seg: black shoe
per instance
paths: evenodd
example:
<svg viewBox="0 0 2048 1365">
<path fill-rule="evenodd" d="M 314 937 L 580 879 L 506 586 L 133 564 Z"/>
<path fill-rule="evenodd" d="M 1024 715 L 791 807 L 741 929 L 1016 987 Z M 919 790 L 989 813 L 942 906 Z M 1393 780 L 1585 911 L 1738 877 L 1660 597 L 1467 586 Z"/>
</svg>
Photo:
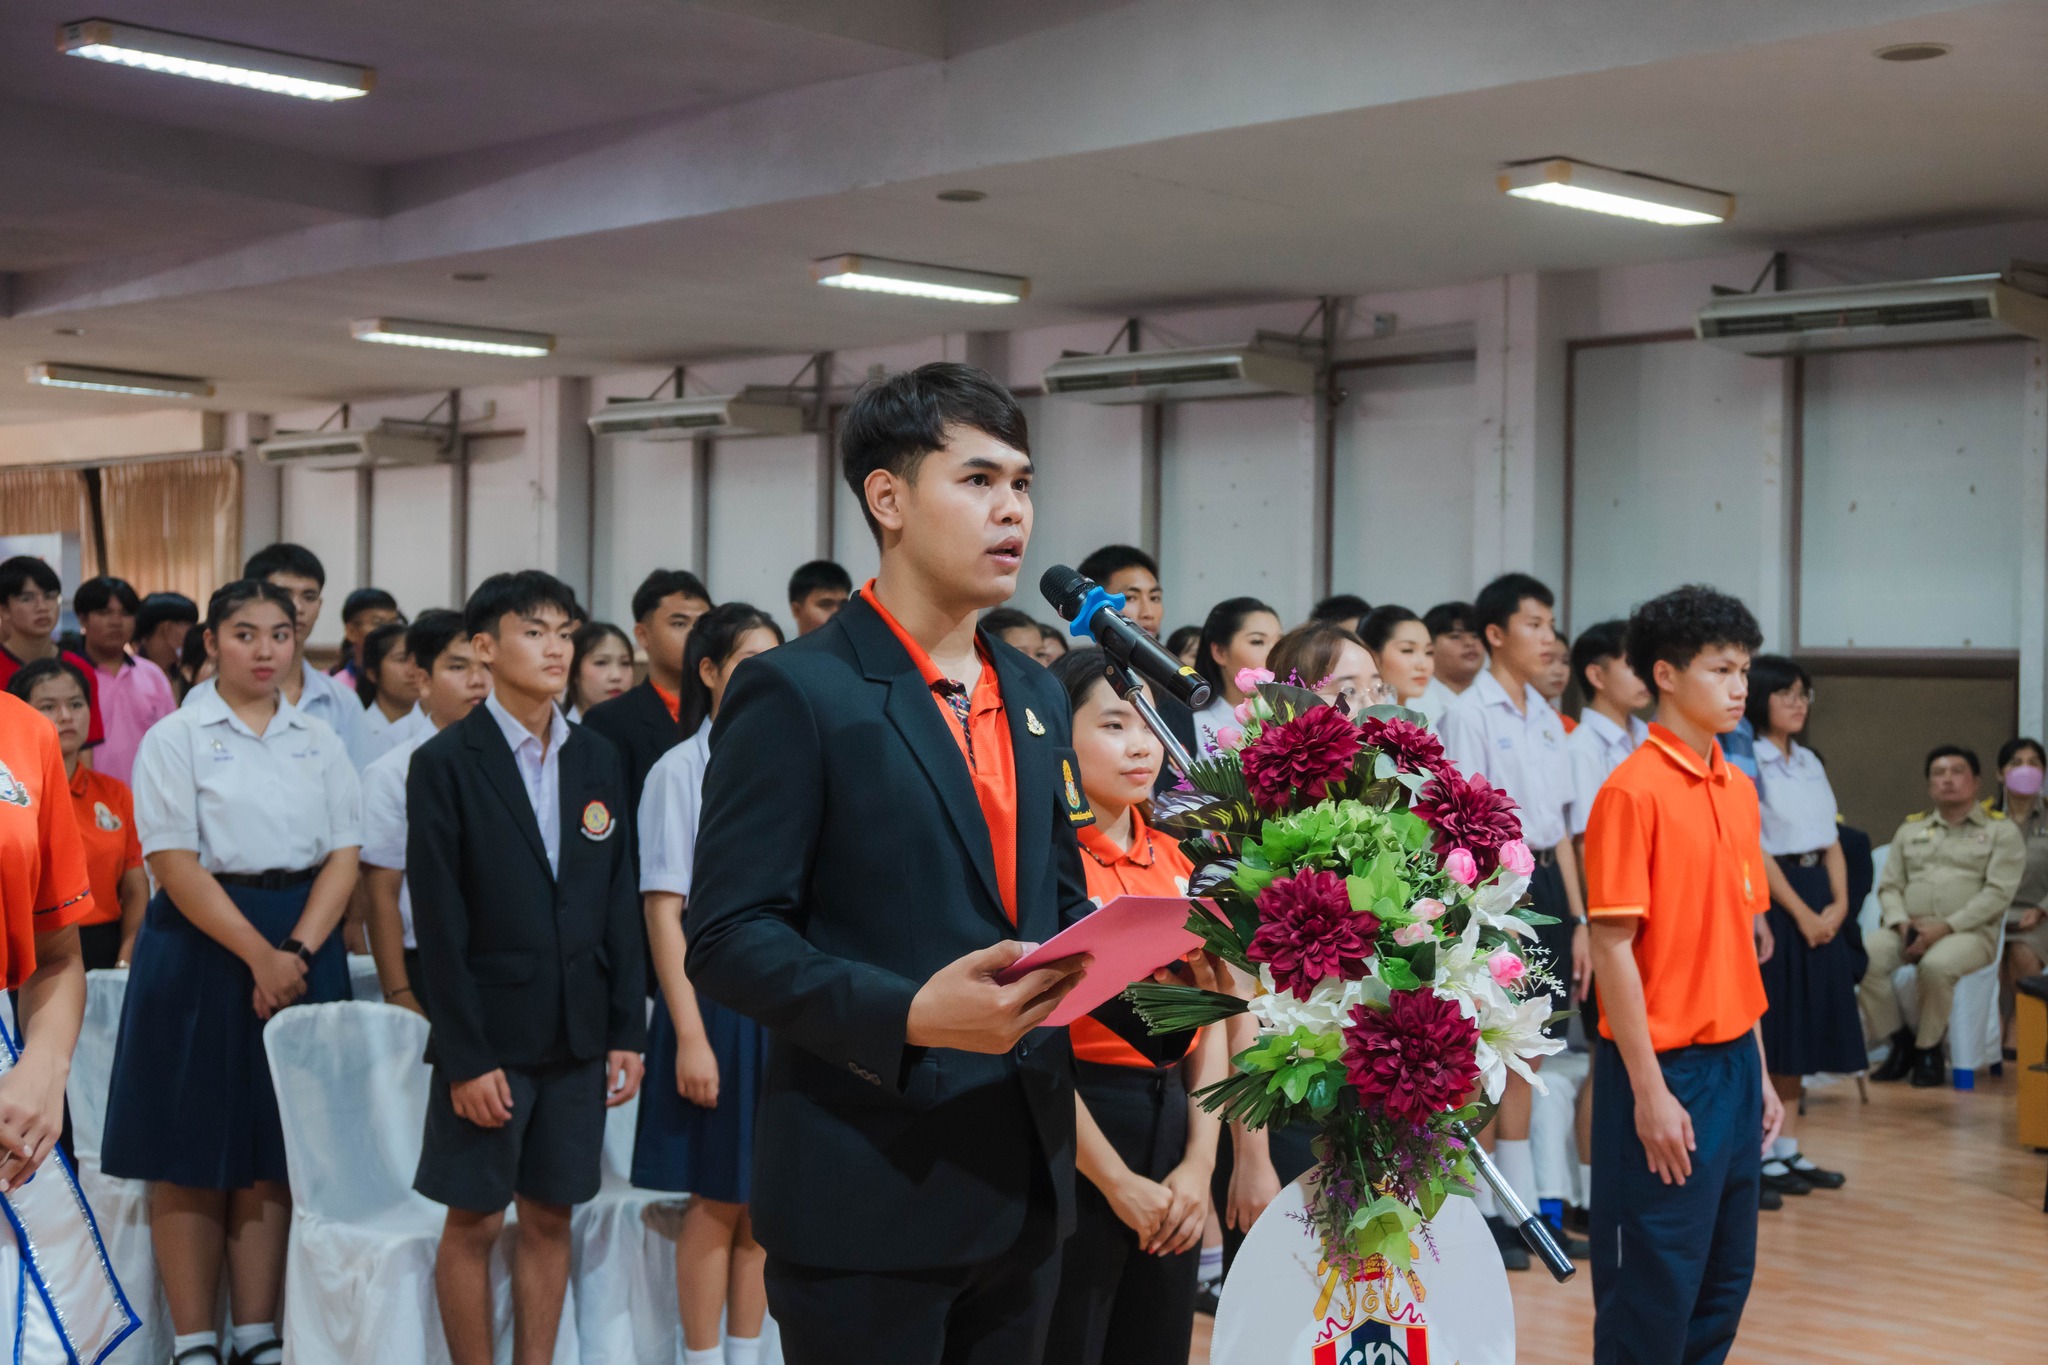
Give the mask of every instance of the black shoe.
<svg viewBox="0 0 2048 1365">
<path fill-rule="evenodd" d="M 1936 1046 L 1919 1052 L 1912 1071 L 1910 1084 L 1916 1088 L 1930 1088 L 1942 1086 L 1945 1081 L 1944 1051 L 1941 1045 Z"/>
<path fill-rule="evenodd" d="M 1511 1271 L 1527 1271 L 1531 1265 L 1530 1255 L 1521 1242 L 1519 1233 L 1497 1215 L 1486 1216 L 1486 1221 L 1502 1257 L 1504 1267 Z"/>
<path fill-rule="evenodd" d="M 1581 1237 L 1590 1236 L 1590 1212 L 1588 1208 L 1574 1205 L 1567 1205 L 1564 1210 L 1563 1219 L 1564 1230 L 1569 1234 Z"/>
<path fill-rule="evenodd" d="M 1576 1262 L 1590 1260 L 1592 1248 L 1589 1240 L 1568 1234 L 1555 1234 L 1558 1244 L 1568 1258 Z"/>
<path fill-rule="evenodd" d="M 1761 1180 L 1764 1187 L 1784 1195 L 1803 1196 L 1811 1193 L 1814 1186 L 1800 1174 L 1787 1167 L 1777 1174 L 1768 1169 L 1769 1165 L 1781 1165 L 1785 1163 L 1775 1161 L 1767 1164 L 1761 1175 Z"/>
<path fill-rule="evenodd" d="M 171 1356 L 171 1365 L 220 1365 L 221 1358 L 217 1346 L 194 1346 Z"/>
<path fill-rule="evenodd" d="M 1201 1282 L 1198 1286 L 1195 1302 L 1195 1313 L 1206 1314 L 1213 1318 L 1218 1312 L 1220 1284 L 1212 1282 Z"/>
<path fill-rule="evenodd" d="M 1778 1191 L 1767 1184 L 1760 1184 L 1759 1205 L 1760 1210 L 1767 1211 L 1775 1211 L 1781 1209 L 1783 1205 L 1783 1197 Z"/>
<path fill-rule="evenodd" d="M 1843 1173 L 1827 1170 L 1813 1164 L 1802 1154 L 1788 1164 L 1791 1171 L 1815 1188 L 1833 1190 L 1842 1188 L 1847 1179 Z"/>
<path fill-rule="evenodd" d="M 276 1359 L 282 1359 L 282 1342 L 274 1337 L 259 1344 L 246 1353 L 237 1350 L 230 1353 L 228 1365 L 252 1365 L 255 1360 L 266 1353 L 273 1353 Z"/>
<path fill-rule="evenodd" d="M 1870 1080 L 1880 1082 L 1891 1082 L 1905 1079 L 1916 1063 L 1918 1052 L 1913 1043 L 1913 1034 L 1902 1030 L 1890 1037 L 1891 1051 L 1885 1061 L 1870 1072 Z"/>
</svg>

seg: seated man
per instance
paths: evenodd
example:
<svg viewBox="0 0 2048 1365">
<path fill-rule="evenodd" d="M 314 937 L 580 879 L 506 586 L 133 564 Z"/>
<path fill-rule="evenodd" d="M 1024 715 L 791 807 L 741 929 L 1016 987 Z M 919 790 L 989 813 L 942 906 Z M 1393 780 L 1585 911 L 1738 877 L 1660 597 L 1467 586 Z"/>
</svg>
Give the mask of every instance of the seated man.
<svg viewBox="0 0 2048 1365">
<path fill-rule="evenodd" d="M 1944 1079 L 1943 1039 L 1947 1031 L 1953 994 L 1959 978 L 1992 963 L 1997 953 L 2000 922 L 2025 869 L 2025 841 L 2001 813 L 1986 810 L 1976 800 L 1981 765 L 1974 751 L 1946 744 L 1931 751 L 1924 764 L 1933 811 L 1910 815 L 1894 836 L 1877 890 L 1882 908 L 1880 925 L 1864 935 L 1869 963 L 1858 990 L 1867 1039 L 1890 1038 L 1892 1054 L 1872 1075 L 1873 1080 L 1894 1081 L 1910 1075 L 1913 1086 L 1938 1086 Z M 1903 964 L 1917 964 L 1918 1032 L 1905 1030 L 1892 976 Z"/>
</svg>

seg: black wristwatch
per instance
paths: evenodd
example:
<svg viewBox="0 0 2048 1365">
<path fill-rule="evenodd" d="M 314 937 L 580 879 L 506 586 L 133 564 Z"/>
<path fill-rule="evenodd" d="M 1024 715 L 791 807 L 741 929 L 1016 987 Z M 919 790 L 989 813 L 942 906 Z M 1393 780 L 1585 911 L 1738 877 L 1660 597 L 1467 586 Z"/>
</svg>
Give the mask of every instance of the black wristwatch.
<svg viewBox="0 0 2048 1365">
<path fill-rule="evenodd" d="M 296 937 L 288 937 L 279 946 L 280 950 L 296 954 L 309 969 L 314 963 L 313 954 Z"/>
</svg>

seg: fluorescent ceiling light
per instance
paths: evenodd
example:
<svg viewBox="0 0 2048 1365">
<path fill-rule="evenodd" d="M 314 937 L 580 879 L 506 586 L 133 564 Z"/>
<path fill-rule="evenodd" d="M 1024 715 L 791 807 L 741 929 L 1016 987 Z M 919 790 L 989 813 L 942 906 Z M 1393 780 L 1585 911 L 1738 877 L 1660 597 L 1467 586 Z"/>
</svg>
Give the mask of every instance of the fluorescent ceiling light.
<svg viewBox="0 0 2048 1365">
<path fill-rule="evenodd" d="M 824 286 L 956 302 L 986 304 L 1012 304 L 1028 296 L 1030 286 L 1027 278 L 850 254 L 813 261 L 813 280 Z"/>
<path fill-rule="evenodd" d="M 374 85 L 374 72 L 368 68 L 94 18 L 61 25 L 57 37 L 57 50 L 66 55 L 323 102 L 351 99 L 366 95 Z"/>
<path fill-rule="evenodd" d="M 1734 213 L 1735 201 L 1731 195 L 1647 176 L 1611 170 L 1563 158 L 1510 165 L 1498 177 L 1498 189 L 1511 196 L 1670 226 L 1701 225 L 1725 221 Z"/>
<path fill-rule="evenodd" d="M 26 376 L 28 382 L 37 385 L 156 397 L 199 398 L 211 396 L 215 391 L 212 383 L 202 378 L 170 375 L 49 362 L 28 365 Z"/>
<path fill-rule="evenodd" d="M 363 341 L 471 353 L 516 357 L 538 357 L 552 354 L 557 340 L 549 334 L 395 318 L 358 319 L 352 323 L 352 336 Z"/>
</svg>

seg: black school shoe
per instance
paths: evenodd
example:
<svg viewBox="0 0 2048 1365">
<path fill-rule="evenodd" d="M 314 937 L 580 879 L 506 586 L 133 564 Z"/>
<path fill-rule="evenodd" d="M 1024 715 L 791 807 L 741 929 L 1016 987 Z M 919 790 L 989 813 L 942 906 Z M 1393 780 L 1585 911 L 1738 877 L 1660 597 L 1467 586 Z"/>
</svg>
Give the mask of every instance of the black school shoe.
<svg viewBox="0 0 2048 1365">
<path fill-rule="evenodd" d="M 1810 1194 L 1814 1186 L 1800 1174 L 1791 1170 L 1783 1161 L 1775 1160 L 1766 1163 L 1760 1177 L 1763 1187 L 1783 1195 L 1802 1196 Z M 1770 1168 L 1774 1166 L 1781 1168 L 1775 1172 Z"/>
<path fill-rule="evenodd" d="M 221 1358 L 217 1346 L 201 1346 L 189 1348 L 172 1356 L 170 1365 L 220 1365 Z"/>
<path fill-rule="evenodd" d="M 1912 1070 L 1910 1084 L 1915 1088 L 1931 1088 L 1943 1086 L 1946 1078 L 1943 1047 L 1937 1043 L 1935 1047 L 1920 1051 Z"/>
<path fill-rule="evenodd" d="M 1783 1207 L 1783 1198 L 1781 1194 L 1766 1183 L 1760 1183 L 1759 1192 L 1759 1208 L 1763 1211 L 1777 1211 Z"/>
<path fill-rule="evenodd" d="M 1815 1166 L 1802 1152 L 1787 1163 L 1790 1170 L 1814 1188 L 1832 1190 L 1841 1189 L 1846 1182 L 1846 1176 L 1842 1173 Z"/>
<path fill-rule="evenodd" d="M 231 1351 L 228 1365 L 253 1365 L 258 1358 L 269 1352 L 277 1361 L 282 1359 L 282 1344 L 280 1340 L 273 1337 L 259 1344 L 246 1354 L 239 1351 Z"/>
<path fill-rule="evenodd" d="M 1488 1215 L 1485 1220 L 1494 1237 L 1506 1269 L 1512 1271 L 1527 1271 L 1531 1265 L 1529 1253 L 1521 1243 L 1520 1234 L 1497 1215 Z"/>
<path fill-rule="evenodd" d="M 1905 1079 L 1914 1067 L 1918 1054 L 1911 1032 L 1900 1030 L 1890 1038 L 1890 1052 L 1884 1062 L 1870 1072 L 1870 1080 L 1878 1082 L 1892 1082 Z"/>
</svg>

